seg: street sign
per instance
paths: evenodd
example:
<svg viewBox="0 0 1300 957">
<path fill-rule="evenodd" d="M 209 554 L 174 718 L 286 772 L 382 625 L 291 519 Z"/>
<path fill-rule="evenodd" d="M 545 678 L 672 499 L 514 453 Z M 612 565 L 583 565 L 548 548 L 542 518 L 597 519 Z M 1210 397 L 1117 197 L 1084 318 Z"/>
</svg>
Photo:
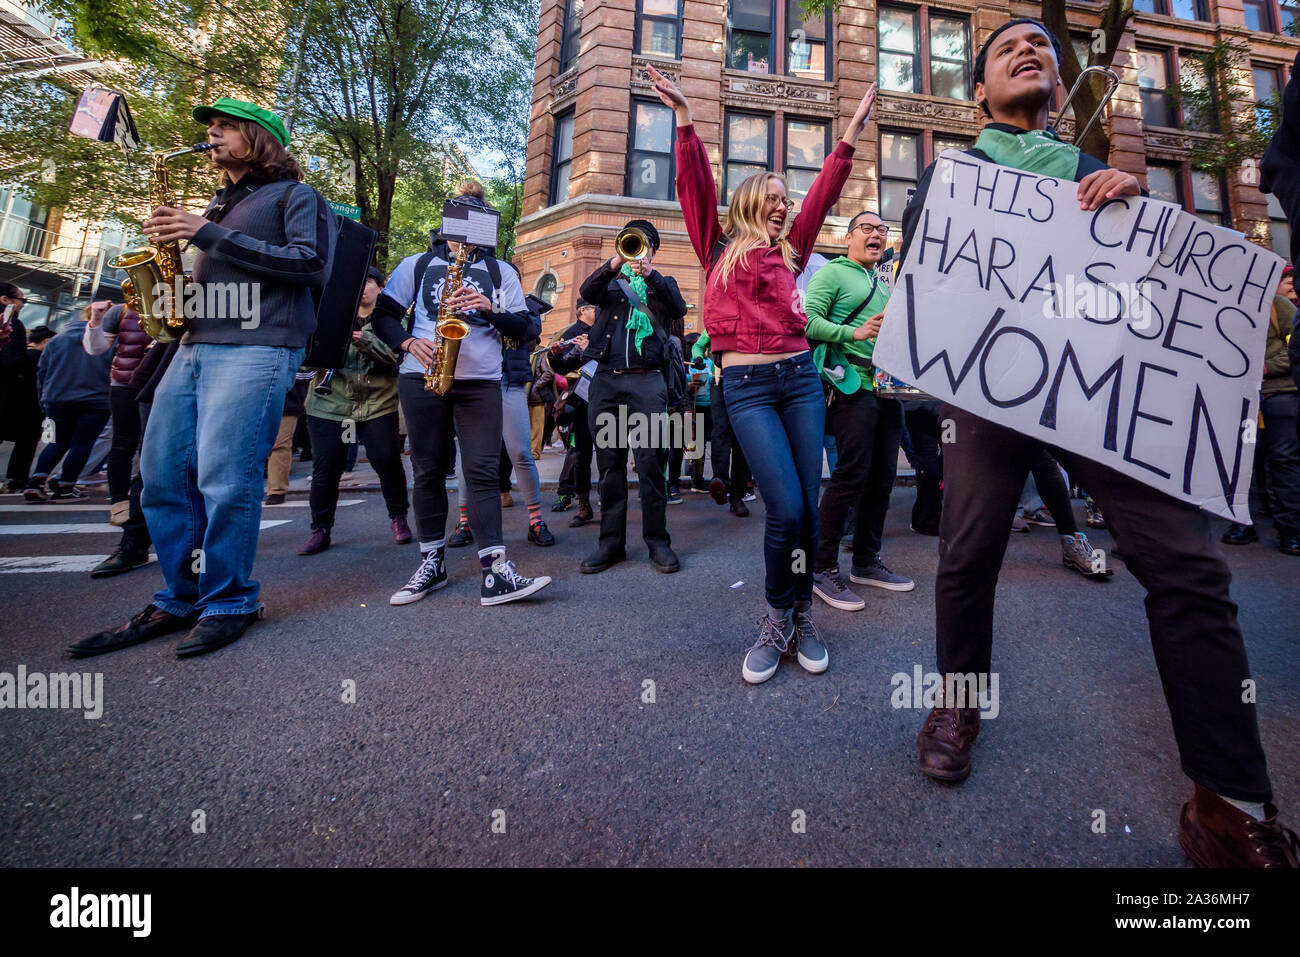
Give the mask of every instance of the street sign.
<svg viewBox="0 0 1300 957">
<path fill-rule="evenodd" d="M 337 214 L 360 222 L 360 208 L 356 206 L 348 205 L 331 201 L 327 201 L 332 211 Z"/>
</svg>

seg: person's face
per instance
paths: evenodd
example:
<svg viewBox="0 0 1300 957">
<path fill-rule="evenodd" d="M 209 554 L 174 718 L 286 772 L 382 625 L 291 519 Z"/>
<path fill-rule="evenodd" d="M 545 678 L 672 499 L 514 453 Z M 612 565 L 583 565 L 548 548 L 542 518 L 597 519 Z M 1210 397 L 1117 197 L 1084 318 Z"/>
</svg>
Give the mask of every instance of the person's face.
<svg viewBox="0 0 1300 957">
<path fill-rule="evenodd" d="M 596 317 L 596 309 L 592 306 L 584 306 L 578 310 L 578 320 L 588 325 L 593 325 Z"/>
<path fill-rule="evenodd" d="M 999 35 L 987 56 L 983 81 L 975 85 L 976 103 L 986 102 L 993 112 L 1016 110 L 1037 110 L 1047 101 L 1060 83 L 1059 67 L 1050 38 L 1039 28 L 1031 24 L 1020 24 Z"/>
<path fill-rule="evenodd" d="M 210 152 L 213 162 L 222 167 L 243 163 L 237 157 L 249 155 L 250 145 L 233 118 L 221 115 L 215 115 L 209 121 L 207 127 L 208 142 L 214 146 Z"/>
<path fill-rule="evenodd" d="M 34 343 L 29 343 L 30 347 L 35 349 L 39 352 L 43 351 L 49 340 L 47 339 L 43 339 Z"/>
<path fill-rule="evenodd" d="M 777 241 L 784 230 L 786 221 L 790 211 L 789 203 L 784 184 L 778 178 L 770 178 L 767 182 L 767 190 L 762 209 L 761 216 L 765 223 L 768 236 L 771 241 Z"/>
<path fill-rule="evenodd" d="M 857 217 L 848 233 L 848 257 L 867 266 L 873 266 L 879 261 L 888 240 L 888 229 L 878 215 L 867 213 Z"/>
<path fill-rule="evenodd" d="M 368 278 L 364 287 L 361 298 L 361 307 L 368 309 L 372 309 L 375 305 L 381 290 L 379 283 L 373 278 Z"/>
<path fill-rule="evenodd" d="M 1278 294 L 1288 299 L 1289 301 L 1296 302 L 1296 293 L 1294 285 L 1294 276 L 1289 274 L 1282 279 L 1278 289 Z"/>
</svg>

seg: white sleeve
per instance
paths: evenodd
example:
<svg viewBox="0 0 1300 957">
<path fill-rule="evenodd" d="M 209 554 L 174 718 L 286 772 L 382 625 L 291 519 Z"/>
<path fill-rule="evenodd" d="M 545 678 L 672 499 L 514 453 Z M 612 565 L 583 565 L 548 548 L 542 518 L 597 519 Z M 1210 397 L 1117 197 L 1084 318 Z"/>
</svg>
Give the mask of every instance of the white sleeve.
<svg viewBox="0 0 1300 957">
<path fill-rule="evenodd" d="M 94 327 L 88 323 L 83 335 L 83 346 L 86 352 L 93 356 L 100 355 L 110 350 L 113 344 L 105 332 L 102 322 Z"/>
</svg>

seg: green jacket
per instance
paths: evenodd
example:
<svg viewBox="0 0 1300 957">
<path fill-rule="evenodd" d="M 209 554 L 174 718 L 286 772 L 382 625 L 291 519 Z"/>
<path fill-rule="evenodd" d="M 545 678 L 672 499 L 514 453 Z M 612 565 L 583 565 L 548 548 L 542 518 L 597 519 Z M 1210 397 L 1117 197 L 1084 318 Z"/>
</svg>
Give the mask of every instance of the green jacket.
<svg viewBox="0 0 1300 957">
<path fill-rule="evenodd" d="M 1279 392 L 1296 391 L 1296 383 L 1291 374 L 1291 365 L 1288 353 L 1288 341 L 1293 332 L 1296 307 L 1283 296 L 1275 296 L 1270 318 L 1265 354 L 1265 374 L 1261 384 L 1261 393 L 1265 395 Z"/>
<path fill-rule="evenodd" d="M 813 356 L 822 378 L 847 395 L 864 388 L 874 391 L 874 370 L 850 363 L 849 355 L 869 363 L 873 354 L 874 340 L 853 340 L 853 331 L 872 316 L 884 310 L 889 298 L 889 288 L 877 279 L 874 273 L 848 257 L 842 256 L 830 261 L 815 274 L 809 283 L 804 298 L 804 308 L 809 320 L 804 333 L 813 347 Z M 856 309 L 857 313 L 849 324 L 844 324 Z"/>
<path fill-rule="evenodd" d="M 367 320 L 362 326 L 362 335 L 349 349 L 344 366 L 335 371 L 330 380 L 330 392 L 324 397 L 315 392 L 328 374 L 319 370 L 313 378 L 306 405 L 307 415 L 337 421 L 349 419 L 362 423 L 398 410 L 397 369 L 402 358 L 375 335 Z"/>
</svg>

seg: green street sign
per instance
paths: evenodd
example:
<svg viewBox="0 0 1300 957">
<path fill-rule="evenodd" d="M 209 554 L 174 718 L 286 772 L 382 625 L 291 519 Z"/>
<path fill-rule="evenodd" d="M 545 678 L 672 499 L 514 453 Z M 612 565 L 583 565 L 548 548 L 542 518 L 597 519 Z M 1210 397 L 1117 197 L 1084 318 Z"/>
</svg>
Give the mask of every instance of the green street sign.
<svg viewBox="0 0 1300 957">
<path fill-rule="evenodd" d="M 334 213 L 360 222 L 360 208 L 356 206 L 348 205 L 331 201 L 327 201 L 329 206 Z"/>
</svg>

